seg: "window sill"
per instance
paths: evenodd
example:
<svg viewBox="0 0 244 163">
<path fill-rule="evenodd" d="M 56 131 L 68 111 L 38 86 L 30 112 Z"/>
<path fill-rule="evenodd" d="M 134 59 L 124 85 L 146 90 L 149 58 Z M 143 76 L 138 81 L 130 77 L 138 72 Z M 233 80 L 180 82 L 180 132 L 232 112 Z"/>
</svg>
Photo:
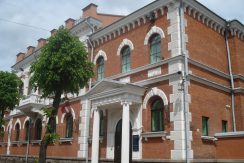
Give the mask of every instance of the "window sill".
<svg viewBox="0 0 244 163">
<path fill-rule="evenodd" d="M 60 144 L 64 143 L 68 143 L 72 144 L 73 140 L 73 138 L 60 138 L 59 141 Z"/>
<path fill-rule="evenodd" d="M 102 143 L 104 138 L 104 136 L 100 136 L 99 138 L 99 142 Z M 91 144 L 92 144 L 92 138 L 88 138 L 88 143 Z"/>
<path fill-rule="evenodd" d="M 41 140 L 32 140 L 31 143 L 33 145 L 37 144 L 40 145 L 41 144 Z"/>
<path fill-rule="evenodd" d="M 201 136 L 202 141 L 209 142 L 214 142 L 218 140 L 217 138 L 210 136 Z"/>
<path fill-rule="evenodd" d="M 0 142 L 0 146 L 2 147 L 7 146 L 7 142 Z"/>
<path fill-rule="evenodd" d="M 163 131 L 159 131 L 161 132 L 143 132 L 141 135 L 143 136 L 141 137 L 145 139 L 145 141 L 148 141 L 148 138 L 156 138 L 161 137 L 162 140 L 166 140 L 167 136 L 167 132 Z"/>
<path fill-rule="evenodd" d="M 13 146 L 20 146 L 21 145 L 21 141 L 12 141 L 11 144 Z"/>
</svg>

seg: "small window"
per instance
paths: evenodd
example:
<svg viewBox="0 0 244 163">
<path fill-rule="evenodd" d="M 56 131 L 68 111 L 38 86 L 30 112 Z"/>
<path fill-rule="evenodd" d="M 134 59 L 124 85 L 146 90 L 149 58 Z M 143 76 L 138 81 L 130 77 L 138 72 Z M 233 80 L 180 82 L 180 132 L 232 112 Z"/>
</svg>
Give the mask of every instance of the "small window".
<svg viewBox="0 0 244 163">
<path fill-rule="evenodd" d="M 48 126 L 49 124 L 48 129 L 48 133 L 56 133 L 56 118 L 54 117 L 50 117 L 49 119 Z"/>
<path fill-rule="evenodd" d="M 73 117 L 71 113 L 68 113 L 66 116 L 66 138 L 72 138 L 73 134 Z"/>
<path fill-rule="evenodd" d="M 27 141 L 29 138 L 29 136 L 30 132 L 29 134 L 30 129 L 30 125 L 29 121 L 26 121 L 25 126 L 25 140 Z"/>
<path fill-rule="evenodd" d="M 160 99 L 158 99 L 154 101 L 151 106 L 151 129 L 153 132 L 162 131 L 164 130 L 164 112 L 163 114 L 164 109 L 164 105 L 162 100 Z"/>
<path fill-rule="evenodd" d="M 202 135 L 204 136 L 208 136 L 209 134 L 209 121 L 208 123 L 209 119 L 208 117 L 204 117 L 203 115 L 202 120 Z"/>
<path fill-rule="evenodd" d="M 20 133 L 20 126 L 18 122 L 15 127 L 15 132 L 16 136 L 15 134 L 16 138 L 15 136 L 15 141 L 19 141 Z"/>
<path fill-rule="evenodd" d="M 19 91 L 20 95 L 24 95 L 24 84 L 21 80 L 21 83 L 19 87 Z"/>
<path fill-rule="evenodd" d="M 162 57 L 161 56 L 161 38 L 159 34 L 157 34 L 153 35 L 150 39 L 150 62 L 151 64 L 156 63 L 160 61 L 161 61 Z"/>
<path fill-rule="evenodd" d="M 104 118 L 103 111 L 100 111 L 100 129 L 99 134 L 100 136 L 104 136 Z"/>
<path fill-rule="evenodd" d="M 222 120 L 222 132 L 227 132 L 228 131 L 228 127 L 227 122 L 226 120 Z"/>
<path fill-rule="evenodd" d="M 42 132 L 42 120 L 41 119 L 37 119 L 35 125 L 35 139 L 37 140 L 41 140 Z"/>
<path fill-rule="evenodd" d="M 4 129 L 1 125 L 0 130 L 0 141 L 3 142 L 4 138 Z"/>
<path fill-rule="evenodd" d="M 122 64 L 121 62 L 122 68 L 122 73 L 124 73 L 130 71 L 130 48 L 127 46 L 123 48 L 121 53 L 122 59 Z"/>
<path fill-rule="evenodd" d="M 97 61 L 97 80 L 99 81 L 103 79 L 104 77 L 104 58 L 103 57 L 99 57 Z"/>
<path fill-rule="evenodd" d="M 139 150 L 139 135 L 133 135 L 133 152 L 138 152 Z"/>
</svg>

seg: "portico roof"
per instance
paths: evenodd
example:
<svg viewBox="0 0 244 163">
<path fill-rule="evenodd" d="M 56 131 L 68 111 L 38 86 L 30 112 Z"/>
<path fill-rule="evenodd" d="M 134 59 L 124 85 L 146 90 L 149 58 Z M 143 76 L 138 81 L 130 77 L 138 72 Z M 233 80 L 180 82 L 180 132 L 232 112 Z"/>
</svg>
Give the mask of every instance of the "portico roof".
<svg viewBox="0 0 244 163">
<path fill-rule="evenodd" d="M 95 106 L 100 106 L 108 104 L 123 102 L 138 103 L 142 103 L 142 96 L 143 96 L 146 89 L 147 88 L 136 85 L 128 83 L 125 83 L 113 80 L 104 79 L 98 83 L 89 91 L 88 91 L 86 95 L 89 100 L 91 100 L 93 108 Z"/>
</svg>

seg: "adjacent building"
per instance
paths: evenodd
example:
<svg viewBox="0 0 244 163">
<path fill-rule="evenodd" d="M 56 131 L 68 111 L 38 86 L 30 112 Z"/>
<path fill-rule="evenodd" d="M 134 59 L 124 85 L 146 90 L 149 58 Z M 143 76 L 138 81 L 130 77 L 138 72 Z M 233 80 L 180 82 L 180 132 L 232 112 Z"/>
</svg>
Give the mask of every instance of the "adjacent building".
<svg viewBox="0 0 244 163">
<path fill-rule="evenodd" d="M 79 96 L 69 95 L 69 105 L 61 104 L 59 113 L 55 120 L 57 124 L 56 132 L 62 136 L 57 144 L 48 147 L 48 154 L 50 162 L 59 160 L 82 161 L 90 158 L 92 163 L 105 162 L 153 162 L 193 160 L 203 162 L 210 161 L 214 162 L 222 160 L 232 162 L 244 160 L 244 47 L 244 25 L 237 20 L 227 21 L 210 10 L 195 0 L 157 0 L 125 17 L 98 13 L 96 4 L 91 4 L 84 8 L 82 18 L 78 20 L 70 19 L 65 21 L 66 27 L 87 44 L 90 59 L 95 65 L 94 71 L 95 75 L 88 87 L 81 90 Z M 3 128 L 5 132 L 5 136 L 1 143 L 0 153 L 5 157 L 21 157 L 38 155 L 40 140 L 44 133 L 45 126 L 48 121 L 43 114 L 40 108 L 51 103 L 51 99 L 40 99 L 40 91 L 33 92 L 28 83 L 30 78 L 29 69 L 31 64 L 39 54 L 39 49 L 46 43 L 45 39 L 39 39 L 37 47 L 28 47 L 27 52 L 18 54 L 16 63 L 13 67 L 23 82 L 23 98 L 17 108 L 9 114 L 6 114 L 7 123 Z M 55 30 L 51 30 L 54 35 Z"/>
</svg>

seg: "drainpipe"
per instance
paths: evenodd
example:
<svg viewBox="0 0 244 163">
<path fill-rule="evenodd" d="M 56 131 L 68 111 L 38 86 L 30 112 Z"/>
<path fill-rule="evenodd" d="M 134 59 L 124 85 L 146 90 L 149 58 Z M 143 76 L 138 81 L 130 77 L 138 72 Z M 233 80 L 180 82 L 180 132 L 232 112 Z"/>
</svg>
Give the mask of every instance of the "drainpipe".
<svg viewBox="0 0 244 163">
<path fill-rule="evenodd" d="M 188 91 L 188 87 L 187 83 L 188 79 L 188 59 L 186 53 L 185 55 L 184 43 L 184 35 L 183 37 L 184 29 L 184 15 L 183 0 L 181 0 L 180 3 L 179 11 L 180 23 L 180 39 L 181 45 L 180 43 L 181 49 L 181 54 L 183 55 L 184 59 L 184 71 L 182 75 L 183 79 L 182 78 L 183 90 L 183 101 L 184 119 L 185 137 L 185 162 L 188 163 L 190 162 L 189 157 L 188 140 L 189 134 L 188 136 L 189 124 L 188 126 L 189 122 L 188 115 L 189 110 L 186 108 L 190 108 L 188 106 L 187 100 L 188 101 L 187 97 Z"/>
<path fill-rule="evenodd" d="M 232 113 L 233 127 L 233 131 L 236 132 L 236 124 L 235 109 L 235 105 L 234 90 L 234 83 L 232 71 L 231 61 L 230 54 L 231 56 L 230 52 L 228 40 L 229 36 L 230 24 L 228 21 L 226 24 L 225 39 L 225 40 L 227 51 L 228 64 L 229 72 L 231 80 L 231 99 Z"/>
<path fill-rule="evenodd" d="M 90 120 L 89 118 L 86 124 L 87 134 L 86 148 L 85 146 L 86 154 L 86 163 L 90 162 L 89 161 L 89 157 L 88 159 L 89 155 L 88 151 L 89 143 L 88 145 L 89 132 Z M 94 48 L 93 43 L 92 45 L 91 41 L 89 37 L 87 40 L 91 47 L 91 62 L 93 62 Z M 86 100 L 87 113 L 88 119 L 90 116 L 90 109 L 91 111 L 90 104 L 88 102 L 88 100 Z M 94 32 L 94 28 L 93 27 L 87 20 L 86 18 L 85 22 L 91 30 L 92 34 Z M 91 88 L 92 82 L 92 78 L 90 78 L 89 83 L 89 91 Z"/>
</svg>

